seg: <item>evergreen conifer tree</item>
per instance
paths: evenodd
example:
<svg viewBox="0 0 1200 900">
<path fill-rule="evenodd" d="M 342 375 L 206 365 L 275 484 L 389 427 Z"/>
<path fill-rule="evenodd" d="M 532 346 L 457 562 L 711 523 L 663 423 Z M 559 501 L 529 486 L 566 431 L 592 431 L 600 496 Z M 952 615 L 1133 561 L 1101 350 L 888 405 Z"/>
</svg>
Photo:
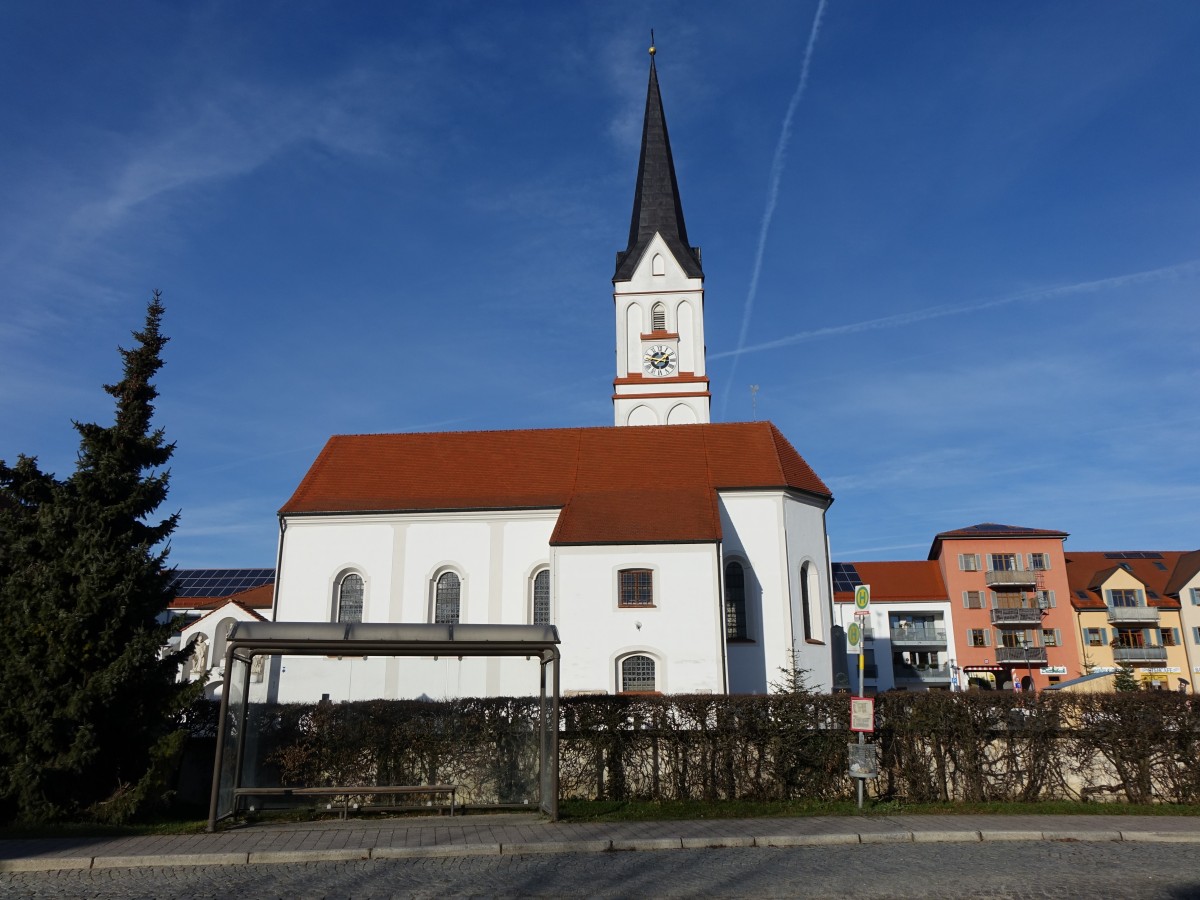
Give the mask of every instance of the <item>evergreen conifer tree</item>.
<svg viewBox="0 0 1200 900">
<path fill-rule="evenodd" d="M 1120 665 L 1115 673 L 1114 682 L 1114 690 L 1121 692 L 1134 692 L 1140 689 L 1133 669 L 1128 665 Z"/>
<path fill-rule="evenodd" d="M 159 520 L 154 515 L 167 496 L 169 473 L 164 468 L 175 449 L 151 423 L 157 391 L 151 381 L 163 364 L 161 352 L 168 339 L 159 332 L 164 308 L 156 290 L 133 349 L 122 349 L 123 378 L 104 389 L 116 399 L 116 415 L 111 426 L 75 422 L 81 443 L 74 473 L 63 481 L 39 470 L 36 459 L 22 456 L 12 468 L 0 462 L 0 744 L 0 814 L 27 822 L 86 816 L 120 822 L 166 797 L 171 761 L 183 741 L 177 718 L 194 691 L 174 681 L 182 653 L 164 654 L 171 625 L 157 622 L 173 597 L 167 540 L 177 524 L 178 513 Z"/>
</svg>

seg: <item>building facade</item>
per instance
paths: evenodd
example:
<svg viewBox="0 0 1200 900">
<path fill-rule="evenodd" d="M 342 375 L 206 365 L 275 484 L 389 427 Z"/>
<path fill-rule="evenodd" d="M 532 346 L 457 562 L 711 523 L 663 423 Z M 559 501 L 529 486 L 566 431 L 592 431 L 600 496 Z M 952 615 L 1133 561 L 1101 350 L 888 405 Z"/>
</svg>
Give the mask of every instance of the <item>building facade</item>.
<svg viewBox="0 0 1200 900">
<path fill-rule="evenodd" d="M 554 624 L 561 637 L 563 692 L 766 692 L 783 668 L 802 667 L 817 690 L 830 690 L 832 605 L 825 517 L 833 496 L 781 433 L 768 422 L 711 424 L 704 354 L 704 292 L 699 250 L 688 243 L 655 66 L 652 61 L 629 241 L 618 256 L 613 280 L 617 371 L 612 397 L 616 427 L 332 437 L 280 513 L 279 563 L 273 614 L 275 621 L 317 622 Z M 276 659 L 261 690 L 276 700 L 294 699 L 537 694 L 528 668 L 488 659 Z"/>
</svg>

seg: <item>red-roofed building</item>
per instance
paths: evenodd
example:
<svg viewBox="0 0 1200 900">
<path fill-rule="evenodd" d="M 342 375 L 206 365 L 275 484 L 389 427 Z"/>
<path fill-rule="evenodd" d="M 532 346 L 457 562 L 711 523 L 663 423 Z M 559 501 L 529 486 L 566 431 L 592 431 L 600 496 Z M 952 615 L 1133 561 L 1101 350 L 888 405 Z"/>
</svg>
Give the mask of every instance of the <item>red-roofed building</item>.
<svg viewBox="0 0 1200 900">
<path fill-rule="evenodd" d="M 1129 666 L 1145 688 L 1178 689 L 1180 678 L 1190 682 L 1188 650 L 1196 648 L 1196 635 L 1189 635 L 1181 622 L 1181 592 L 1190 604 L 1200 598 L 1185 586 L 1197 579 L 1198 554 L 1173 551 L 1109 551 L 1101 552 L 1070 552 L 1065 557 L 1083 667 L 1089 672 L 1115 671 L 1118 666 Z M 1191 649 L 1185 646 L 1186 639 L 1193 638 Z"/>
<path fill-rule="evenodd" d="M 835 589 L 835 621 L 844 633 L 855 620 L 863 627 L 862 659 L 851 653 L 845 672 L 835 658 L 835 685 L 858 692 L 859 666 L 862 662 L 863 687 L 866 694 L 896 689 L 911 690 L 952 689 L 958 676 L 953 667 L 956 651 L 951 605 L 937 561 L 873 562 L 833 563 L 833 574 Z M 867 617 L 854 617 L 855 587 L 866 584 L 870 589 L 870 605 Z"/>
<path fill-rule="evenodd" d="M 421 434 L 344 435 L 331 438 L 280 513 L 281 531 L 275 614 L 277 621 L 554 624 L 561 635 L 563 689 L 568 692 L 766 692 L 782 668 L 800 665 L 816 689 L 830 688 L 832 604 L 825 522 L 831 492 L 780 432 L 768 422 L 711 424 L 704 349 L 703 278 L 699 250 L 688 242 L 655 68 L 652 63 L 629 242 L 618 256 L 613 281 L 617 370 L 613 385 L 614 427 Z M 288 659 L 273 696 L 288 698 L 538 693 L 496 660 L 360 660 L 336 666 L 319 659 Z"/>
</svg>

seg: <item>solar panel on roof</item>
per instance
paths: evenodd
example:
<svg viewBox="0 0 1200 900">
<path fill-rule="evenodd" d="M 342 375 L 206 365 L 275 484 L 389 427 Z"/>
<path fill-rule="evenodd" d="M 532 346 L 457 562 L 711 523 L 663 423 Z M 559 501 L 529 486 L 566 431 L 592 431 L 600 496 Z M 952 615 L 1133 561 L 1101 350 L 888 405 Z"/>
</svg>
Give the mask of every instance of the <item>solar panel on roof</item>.
<svg viewBox="0 0 1200 900">
<path fill-rule="evenodd" d="M 1076 593 L 1079 598 L 1084 600 L 1088 599 L 1088 595 L 1086 591 L 1082 590 L 1077 590 Z"/>
<path fill-rule="evenodd" d="M 1106 559 L 1146 559 L 1151 560 L 1163 558 L 1161 553 L 1150 551 L 1120 551 L 1118 552 L 1107 552 L 1103 554 Z"/>
<path fill-rule="evenodd" d="M 835 563 L 831 565 L 835 592 L 853 592 L 856 586 L 863 583 L 853 563 Z"/>
<path fill-rule="evenodd" d="M 223 597 L 275 582 L 275 571 L 272 567 L 247 569 L 181 569 L 176 572 L 174 583 L 177 596 L 181 598 L 202 597 Z"/>
</svg>

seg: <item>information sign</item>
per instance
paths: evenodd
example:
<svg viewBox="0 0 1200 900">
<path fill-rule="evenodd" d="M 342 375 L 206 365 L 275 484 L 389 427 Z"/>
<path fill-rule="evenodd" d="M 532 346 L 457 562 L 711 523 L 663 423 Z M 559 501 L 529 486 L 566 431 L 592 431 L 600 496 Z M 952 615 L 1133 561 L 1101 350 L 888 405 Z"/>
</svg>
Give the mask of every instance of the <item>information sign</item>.
<svg viewBox="0 0 1200 900">
<path fill-rule="evenodd" d="M 855 732 L 865 732 L 870 733 L 874 731 L 874 721 L 873 698 L 861 697 L 851 697 L 851 712 L 850 731 Z"/>
</svg>

